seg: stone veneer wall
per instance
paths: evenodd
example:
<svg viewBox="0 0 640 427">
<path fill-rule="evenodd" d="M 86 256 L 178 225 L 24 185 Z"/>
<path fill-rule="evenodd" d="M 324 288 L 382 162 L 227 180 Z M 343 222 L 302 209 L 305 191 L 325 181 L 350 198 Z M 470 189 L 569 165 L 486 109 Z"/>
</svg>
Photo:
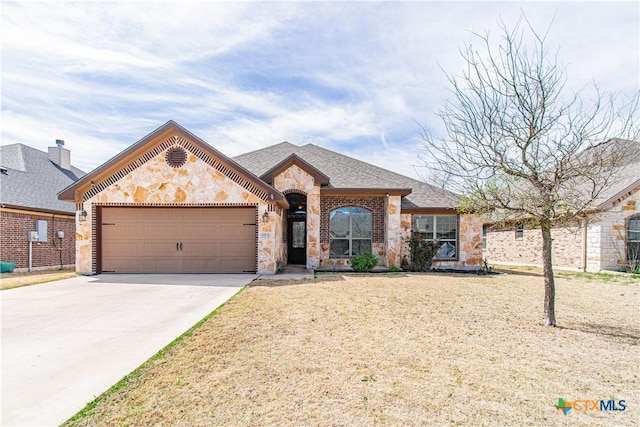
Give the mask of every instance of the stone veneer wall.
<svg viewBox="0 0 640 427">
<path fill-rule="evenodd" d="M 387 267 L 395 266 L 400 267 L 402 262 L 403 244 L 404 246 L 401 211 L 401 196 L 390 196 L 386 198 L 385 205 L 386 218 L 385 225 L 386 249 L 386 263 Z"/>
<path fill-rule="evenodd" d="M 459 220 L 459 258 L 456 264 L 464 266 L 477 266 L 481 265 L 483 258 L 481 233 L 482 235 L 482 220 L 480 216 L 469 214 L 461 214 Z"/>
<path fill-rule="evenodd" d="M 412 214 L 401 213 L 401 232 L 402 242 L 401 259 L 400 266 L 406 265 L 410 264 L 410 249 L 408 243 L 411 237 L 412 231 Z"/>
<path fill-rule="evenodd" d="M 273 186 L 278 190 L 286 194 L 293 192 L 299 192 L 307 196 L 307 214 L 306 218 L 307 236 L 306 268 L 316 268 L 320 263 L 320 184 L 316 185 L 312 176 L 294 164 L 276 176 L 274 178 Z M 286 226 L 286 220 L 282 223 Z M 286 252 L 285 248 L 282 252 Z"/>
<path fill-rule="evenodd" d="M 249 205 L 258 206 L 259 220 L 257 272 L 262 273 L 275 273 L 282 244 L 277 243 L 279 225 L 282 213 L 275 209 L 270 214 L 270 220 L 263 224 L 261 216 L 268 205 L 261 199 L 203 161 L 192 153 L 188 153 L 187 163 L 179 168 L 170 167 L 165 160 L 165 152 L 161 152 L 85 201 L 81 207 L 88 212 L 87 221 L 77 222 L 76 233 L 76 271 L 81 274 L 91 274 L 96 272 L 95 259 L 96 249 L 93 244 L 95 233 L 94 207 L 100 205 L 125 206 L 193 206 L 197 205 L 218 206 Z"/>
<path fill-rule="evenodd" d="M 490 263 L 521 265 L 542 266 L 542 236 L 539 229 L 525 226 L 522 238 L 515 238 L 515 224 L 499 227 L 489 226 L 487 234 L 487 246 L 483 251 L 484 258 Z M 553 228 L 552 233 L 553 242 L 552 249 L 552 257 L 554 266 L 565 269 L 576 270 L 582 268 L 582 238 L 583 230 L 581 226 Z"/>
<path fill-rule="evenodd" d="M 626 240 L 626 229 L 628 219 L 640 213 L 640 187 L 610 209 L 591 219 L 587 229 L 587 271 L 597 272 L 603 270 L 623 270 L 627 267 Z"/>
<path fill-rule="evenodd" d="M 386 211 L 386 197 L 382 196 L 323 196 L 320 201 L 321 223 L 320 237 L 321 247 L 320 265 L 325 266 L 341 266 L 350 264 L 350 258 L 331 258 L 329 254 L 329 215 L 331 211 L 341 207 L 353 206 L 366 208 L 372 212 L 372 253 L 378 257 L 379 263 L 383 265 L 388 262 L 386 254 L 387 246 L 385 239 L 386 234 L 385 221 Z"/>
<path fill-rule="evenodd" d="M 626 268 L 626 228 L 628 219 L 640 213 L 640 192 L 637 190 L 606 211 L 595 215 L 589 219 L 586 231 L 586 248 L 584 241 L 584 226 L 557 227 L 552 230 L 553 246 L 552 245 L 554 267 L 561 269 L 585 270 L 584 254 L 586 249 L 586 272 L 598 272 L 604 270 L 622 270 Z M 541 266 L 542 237 L 539 229 L 525 228 L 523 239 L 515 239 L 515 224 L 507 227 L 490 227 L 487 236 L 487 247 L 483 252 L 484 256 L 489 262 L 518 265 Z"/>
<path fill-rule="evenodd" d="M 267 206 L 261 206 L 259 209 L 258 221 L 260 225 L 259 229 L 258 244 L 258 273 L 276 273 L 284 265 L 283 232 L 282 227 L 283 209 L 271 204 Z M 262 215 L 265 210 L 269 213 L 269 219 L 265 224 L 262 219 Z"/>
</svg>

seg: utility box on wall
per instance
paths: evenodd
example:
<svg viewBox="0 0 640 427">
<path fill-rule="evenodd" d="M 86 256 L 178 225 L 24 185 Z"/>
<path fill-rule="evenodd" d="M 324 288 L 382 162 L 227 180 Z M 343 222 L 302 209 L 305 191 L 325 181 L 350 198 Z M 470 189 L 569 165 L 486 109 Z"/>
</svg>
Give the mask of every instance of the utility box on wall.
<svg viewBox="0 0 640 427">
<path fill-rule="evenodd" d="M 38 235 L 38 242 L 47 242 L 48 240 L 48 222 L 45 220 L 37 220 L 36 223 L 36 231 Z"/>
</svg>

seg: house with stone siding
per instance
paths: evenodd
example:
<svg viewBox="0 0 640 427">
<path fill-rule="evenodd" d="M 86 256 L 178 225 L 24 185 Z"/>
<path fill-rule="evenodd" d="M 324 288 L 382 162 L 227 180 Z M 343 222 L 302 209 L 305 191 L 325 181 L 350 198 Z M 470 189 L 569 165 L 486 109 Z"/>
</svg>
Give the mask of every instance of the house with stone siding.
<svg viewBox="0 0 640 427">
<path fill-rule="evenodd" d="M 477 216 L 458 214 L 458 197 L 450 192 L 312 144 L 300 146 L 285 142 L 230 158 L 173 121 L 169 121 L 61 192 L 58 198 L 74 204 L 77 218 L 76 247 L 76 270 L 80 274 L 119 273 L 243 273 L 275 274 L 288 264 L 298 264 L 310 269 L 347 267 L 352 257 L 368 252 L 378 256 L 380 267 L 401 266 L 408 258 L 407 240 L 413 232 L 419 232 L 424 239 L 437 239 L 442 243 L 436 262 L 448 266 L 478 266 L 482 261 L 481 221 Z"/>
<path fill-rule="evenodd" d="M 552 249 L 554 268 L 577 271 L 598 272 L 606 270 L 627 270 L 637 268 L 640 258 L 640 143 L 628 141 L 623 142 L 637 145 L 636 154 L 629 157 L 616 173 L 617 179 L 600 195 L 586 215 L 573 224 L 555 227 L 552 231 L 553 244 Z M 524 223 L 513 222 L 506 224 L 497 224 L 485 223 L 482 230 L 483 256 L 489 263 L 508 265 L 542 266 L 542 238 L 539 228 L 529 227 Z M 609 140 L 604 144 L 615 144 L 616 140 Z"/>
<path fill-rule="evenodd" d="M 57 193 L 84 175 L 83 171 L 71 165 L 71 152 L 64 147 L 64 141 L 58 140 L 56 146 L 49 147 L 47 153 L 22 144 L 13 144 L 0 147 L 0 257 L 2 262 L 11 263 L 17 271 L 71 267 L 75 264 L 75 207 L 58 199 Z M 37 231 L 39 236 L 32 235 L 35 240 L 29 243 L 29 233 Z"/>
</svg>

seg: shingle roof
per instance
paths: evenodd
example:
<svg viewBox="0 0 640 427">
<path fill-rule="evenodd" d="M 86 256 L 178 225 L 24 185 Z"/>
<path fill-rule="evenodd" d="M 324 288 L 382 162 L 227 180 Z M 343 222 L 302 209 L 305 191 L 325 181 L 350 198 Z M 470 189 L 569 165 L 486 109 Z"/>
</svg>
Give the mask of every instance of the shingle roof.
<svg viewBox="0 0 640 427">
<path fill-rule="evenodd" d="M 612 184 L 599 194 L 597 198 L 592 205 L 607 209 L 611 203 L 615 202 L 618 198 L 623 197 L 627 193 L 634 190 L 640 186 L 640 142 L 620 139 L 610 139 L 597 148 L 602 148 L 616 152 L 624 152 L 629 154 L 615 172 L 615 178 Z"/>
<path fill-rule="evenodd" d="M 251 152 L 238 156 L 232 159 L 256 175 L 261 176 L 290 155 L 295 154 L 330 178 L 330 183 L 324 188 L 339 189 L 356 189 L 409 188 L 413 191 L 402 199 L 402 208 L 455 208 L 458 203 L 458 196 L 448 191 L 347 156 L 335 152 L 312 144 L 299 146 L 286 142 Z"/>
<path fill-rule="evenodd" d="M 49 154 L 22 144 L 0 146 L 0 166 L 7 170 L 7 174 L 0 174 L 0 204 L 4 205 L 50 211 L 74 213 L 75 208 L 74 204 L 58 200 L 57 193 L 86 174 L 81 170 L 72 166 L 71 170 L 63 169 L 49 160 Z"/>
<path fill-rule="evenodd" d="M 575 210 L 579 208 L 591 213 L 608 210 L 614 205 L 640 189 L 640 141 L 612 138 L 582 151 L 576 157 L 576 161 L 583 162 L 586 168 L 581 165 L 581 169 L 587 172 L 564 182 L 559 192 L 568 206 Z M 606 165 L 613 161 L 610 155 L 614 155 L 617 166 L 611 170 L 602 166 L 602 176 L 594 175 L 599 178 L 606 177 L 608 182 L 606 187 L 602 187 L 601 179 L 596 179 L 598 192 L 597 197 L 593 198 L 594 184 L 587 174 L 598 174 L 600 170 L 598 164 Z M 508 217 L 509 222 L 526 218 L 526 215 L 511 212 L 513 216 L 505 214 L 507 211 L 498 209 L 484 219 L 488 222 L 492 222 L 499 218 L 503 219 Z M 513 192 L 525 194 L 532 191 L 532 184 L 527 181 L 520 181 Z"/>
</svg>

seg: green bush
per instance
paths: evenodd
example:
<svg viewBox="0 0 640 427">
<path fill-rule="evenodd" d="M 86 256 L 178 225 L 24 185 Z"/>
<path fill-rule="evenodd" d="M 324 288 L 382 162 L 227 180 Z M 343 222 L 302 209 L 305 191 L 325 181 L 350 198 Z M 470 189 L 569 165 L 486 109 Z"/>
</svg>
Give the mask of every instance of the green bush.
<svg viewBox="0 0 640 427">
<path fill-rule="evenodd" d="M 409 244 L 411 256 L 411 267 L 412 271 L 424 271 L 431 267 L 433 258 L 434 258 L 440 246 L 439 242 L 435 241 L 428 241 L 424 240 L 416 233 L 414 233 L 409 241 Z"/>
<path fill-rule="evenodd" d="M 389 267 L 388 271 L 391 272 L 400 272 L 401 270 L 400 268 L 394 265 L 393 265 Z"/>
<path fill-rule="evenodd" d="M 365 253 L 365 254 L 358 256 L 353 257 L 351 260 L 351 264 L 354 271 L 361 272 L 367 272 L 372 270 L 376 266 L 378 262 L 378 258 L 376 256 L 369 253 Z"/>
</svg>

